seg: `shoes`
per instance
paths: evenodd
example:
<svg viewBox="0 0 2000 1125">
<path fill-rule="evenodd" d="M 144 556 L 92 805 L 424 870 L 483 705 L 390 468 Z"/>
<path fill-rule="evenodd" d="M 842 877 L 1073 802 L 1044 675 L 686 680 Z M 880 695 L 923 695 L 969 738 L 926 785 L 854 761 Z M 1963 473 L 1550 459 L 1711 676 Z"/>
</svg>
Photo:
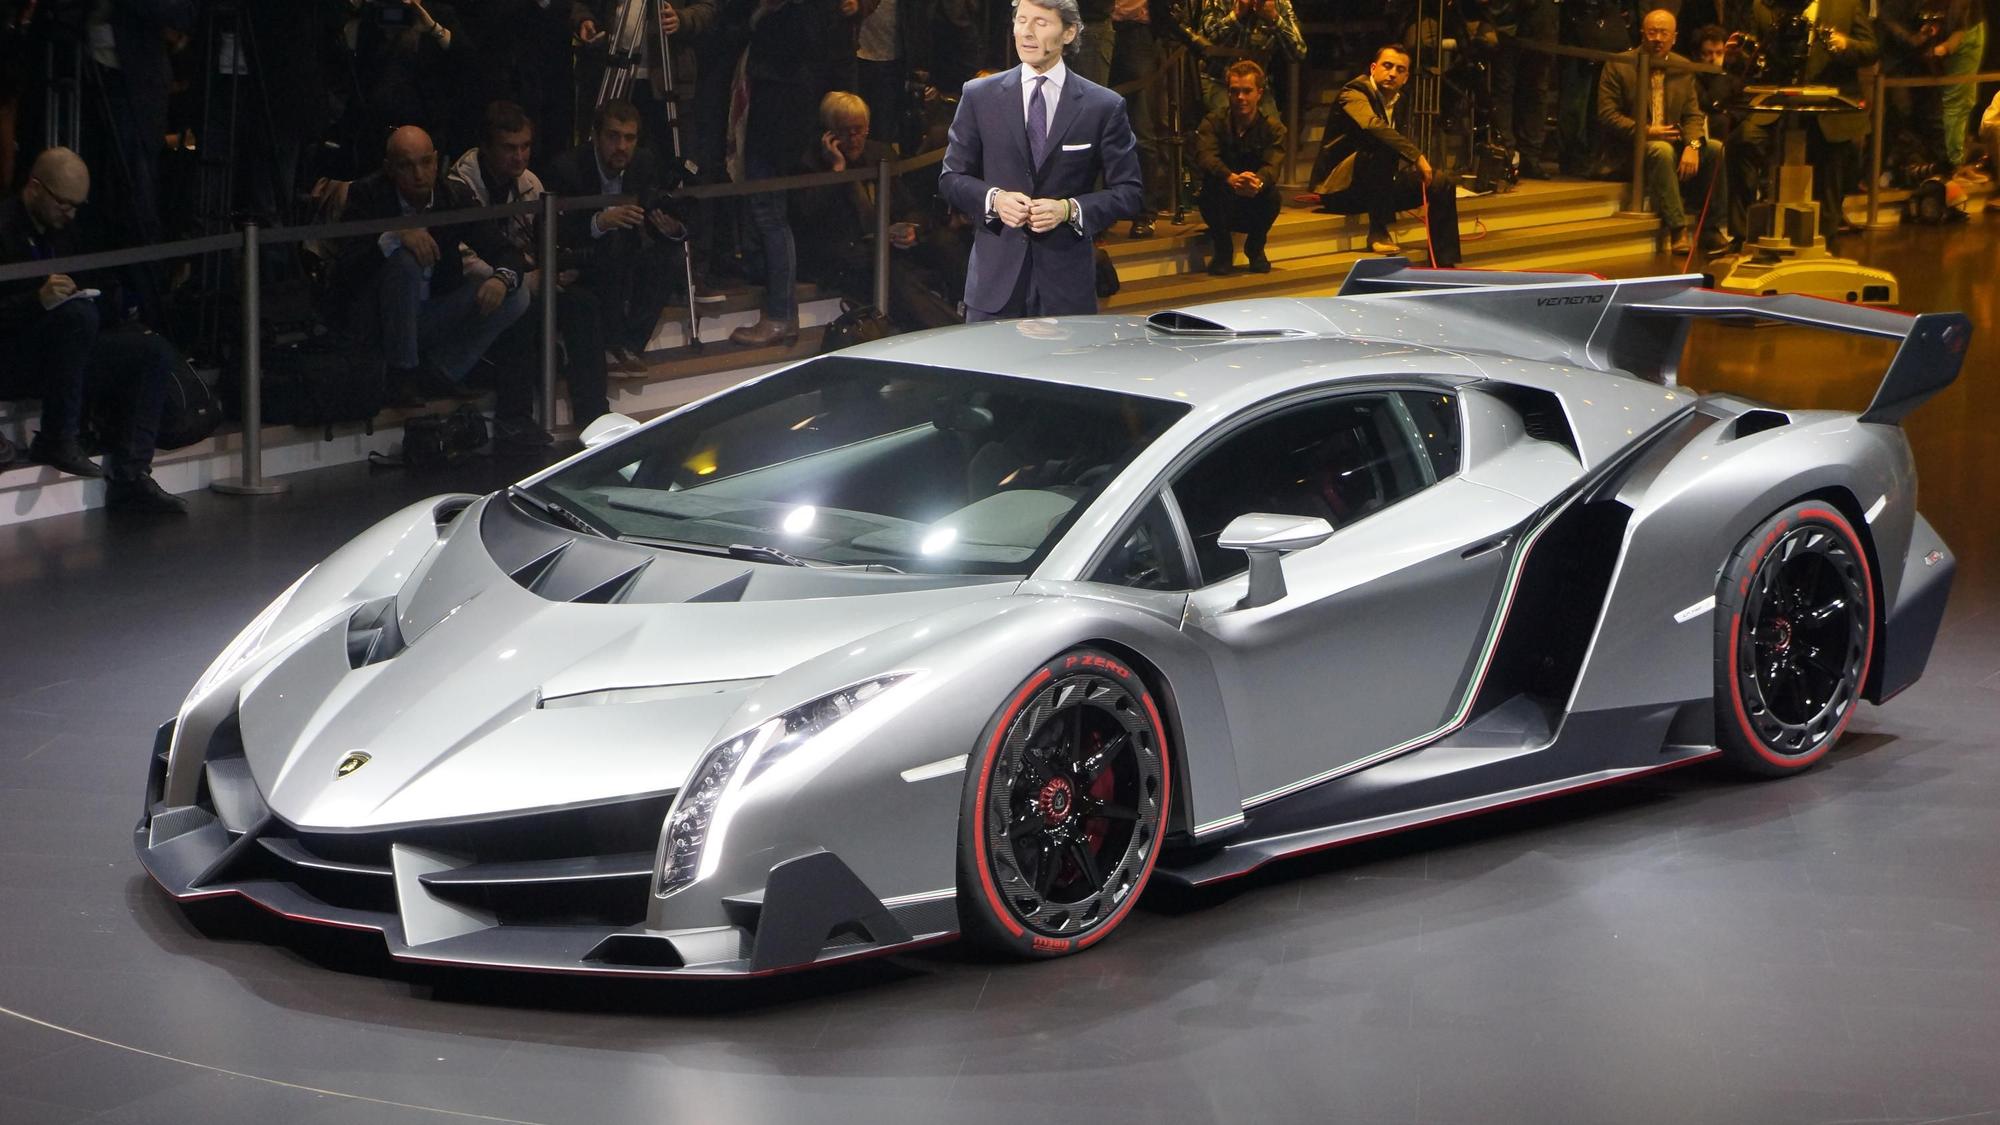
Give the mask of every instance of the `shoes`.
<svg viewBox="0 0 2000 1125">
<path fill-rule="evenodd" d="M 1700 243 L 1703 254 L 1714 257 L 1727 253 L 1730 247 L 1730 240 L 1726 233 L 1718 229 L 1711 228 L 1702 232 Z"/>
<path fill-rule="evenodd" d="M 106 510 L 152 514 L 181 515 L 187 514 L 187 502 L 182 498 L 166 492 L 149 473 L 143 471 L 134 476 L 109 479 L 106 484 L 105 504 Z"/>
<path fill-rule="evenodd" d="M 1976 164 L 1967 164 L 1960 167 L 1955 171 L 1954 178 L 1963 183 L 1976 184 L 1985 184 L 1991 182 L 1989 176 Z"/>
<path fill-rule="evenodd" d="M 650 368 L 646 361 L 630 348 L 619 346 L 606 351 L 607 374 L 615 378 L 647 378 L 650 374 Z"/>
<path fill-rule="evenodd" d="M 1539 160 L 1524 160 L 1518 166 L 1519 178 L 1524 179 L 1529 179 L 1546 181 L 1551 178 L 1549 173 Z"/>
<path fill-rule="evenodd" d="M 1669 253 L 1676 255 L 1684 255 L 1690 252 L 1692 248 L 1692 242 L 1687 227 L 1681 227 L 1672 229 Z"/>
<path fill-rule="evenodd" d="M 99 478 L 104 475 L 102 469 L 87 457 L 75 437 L 55 438 L 38 431 L 28 450 L 29 461 L 49 466 L 67 474 L 84 478 Z"/>
<path fill-rule="evenodd" d="M 708 304 L 721 303 L 728 300 L 728 295 L 719 289 L 714 287 L 706 279 L 697 279 L 694 286 L 693 299 L 696 304 Z"/>
<path fill-rule="evenodd" d="M 1272 265 L 1269 259 L 1261 252 L 1246 252 L 1249 272 L 1257 274 L 1266 274 L 1271 272 Z"/>
<path fill-rule="evenodd" d="M 1233 255 L 1216 252 L 1210 254 L 1206 272 L 1212 276 L 1229 276 L 1236 272 L 1232 260 Z"/>
<path fill-rule="evenodd" d="M 797 341 L 799 330 L 795 320 L 776 320 L 764 317 L 753 325 L 739 327 L 732 332 L 730 338 L 732 343 L 744 346 L 768 346 L 781 343 L 789 345 Z"/>
<path fill-rule="evenodd" d="M 1130 237 L 1134 239 L 1143 239 L 1155 237 L 1154 219 L 1150 217 L 1143 217 L 1134 220 L 1131 227 Z"/>
<path fill-rule="evenodd" d="M 1398 243 L 1386 233 L 1370 233 L 1368 248 L 1373 253 L 1388 255 L 1398 254 L 1402 249 Z"/>
<path fill-rule="evenodd" d="M 531 453 L 546 449 L 555 443 L 553 436 L 530 417 L 500 417 L 493 421 L 493 445 L 495 453 Z"/>
</svg>

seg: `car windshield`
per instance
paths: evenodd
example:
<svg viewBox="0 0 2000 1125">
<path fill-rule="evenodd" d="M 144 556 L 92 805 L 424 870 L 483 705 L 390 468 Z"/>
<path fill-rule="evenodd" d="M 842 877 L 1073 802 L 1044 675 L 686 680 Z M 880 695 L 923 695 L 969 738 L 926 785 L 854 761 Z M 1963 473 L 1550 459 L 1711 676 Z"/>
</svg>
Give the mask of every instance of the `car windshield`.
<svg viewBox="0 0 2000 1125">
<path fill-rule="evenodd" d="M 1181 403 L 1002 376 L 839 356 L 814 360 L 728 393 L 605 447 L 538 483 L 536 493 L 627 541 L 805 565 L 876 565 L 908 572 L 978 575 L 1027 573 L 1048 552 L 1087 504 L 1131 459 L 1187 410 Z"/>
</svg>

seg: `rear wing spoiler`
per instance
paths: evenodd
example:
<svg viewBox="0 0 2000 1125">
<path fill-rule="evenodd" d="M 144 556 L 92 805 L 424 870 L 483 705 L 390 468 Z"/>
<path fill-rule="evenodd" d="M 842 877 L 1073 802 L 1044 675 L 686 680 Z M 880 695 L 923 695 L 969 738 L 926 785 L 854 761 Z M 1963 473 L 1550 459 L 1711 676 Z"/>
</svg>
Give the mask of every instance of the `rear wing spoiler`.
<svg viewBox="0 0 2000 1125">
<path fill-rule="evenodd" d="M 1973 333 L 1970 318 L 1961 312 L 1910 314 L 1798 295 L 1757 296 L 1705 289 L 1699 274 L 1615 282 L 1590 275 L 1504 271 L 1412 269 L 1398 257 L 1357 260 L 1342 286 L 1339 296 L 1406 295 L 1416 297 L 1475 289 L 1510 295 L 1535 288 L 1565 295 L 1565 304 L 1587 304 L 1567 318 L 1553 313 L 1539 327 L 1578 338 L 1585 362 L 1606 369 L 1621 369 L 1671 386 L 1688 324 L 1697 319 L 1762 320 L 1901 341 L 1870 404 L 1858 417 L 1865 423 L 1896 424 L 1956 380 Z M 1510 302 L 1504 315 L 1517 316 L 1518 302 Z M 1467 316 L 1479 316 L 1479 309 L 1463 308 Z"/>
</svg>

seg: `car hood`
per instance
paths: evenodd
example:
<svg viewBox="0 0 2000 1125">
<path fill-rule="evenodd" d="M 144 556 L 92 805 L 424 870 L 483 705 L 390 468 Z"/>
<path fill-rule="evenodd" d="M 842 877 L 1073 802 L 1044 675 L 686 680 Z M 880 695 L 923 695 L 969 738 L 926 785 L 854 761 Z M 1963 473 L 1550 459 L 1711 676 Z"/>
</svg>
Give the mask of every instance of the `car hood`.
<svg viewBox="0 0 2000 1125">
<path fill-rule="evenodd" d="M 879 581 L 886 576 L 812 572 L 772 564 L 713 559 L 561 535 L 556 551 L 645 567 L 655 588 L 694 591 L 680 600 L 599 601 L 558 598 L 536 582 L 551 566 L 528 575 L 475 528 L 461 525 L 422 561 L 394 601 L 401 634 L 384 658 L 349 643 L 370 617 L 370 606 L 333 606 L 323 621 L 262 663 L 238 694 L 238 715 L 247 762 L 272 811 L 299 828 L 340 831 L 598 803 L 676 790 L 732 714 L 764 680 L 876 632 L 979 600 L 1003 598 L 1018 586 L 1014 581 Z M 724 586 L 741 598 L 770 574 L 767 591 L 754 600 L 702 600 L 725 570 Z M 480 522 L 482 503 L 466 513 L 462 525 Z"/>
</svg>

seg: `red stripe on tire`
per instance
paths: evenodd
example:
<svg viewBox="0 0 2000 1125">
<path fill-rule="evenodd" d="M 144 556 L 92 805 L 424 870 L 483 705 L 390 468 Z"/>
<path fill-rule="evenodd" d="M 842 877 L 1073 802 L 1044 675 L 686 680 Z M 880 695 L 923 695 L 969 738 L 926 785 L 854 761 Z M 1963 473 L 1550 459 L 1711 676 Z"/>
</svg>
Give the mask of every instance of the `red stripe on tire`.
<svg viewBox="0 0 2000 1125">
<path fill-rule="evenodd" d="M 1005 709 L 982 758 L 973 822 L 974 857 L 978 870 L 982 889 L 997 920 L 1017 939 L 1025 935 L 1025 928 L 1016 922 L 998 894 L 991 873 L 986 850 L 984 819 L 991 775 L 990 768 L 1002 742 L 1020 708 L 1035 691 L 1054 674 L 1045 666 L 1030 678 Z"/>
<path fill-rule="evenodd" d="M 1739 671 L 1738 657 L 1741 611 L 1732 615 L 1728 659 L 1730 699 L 1735 716 L 1750 748 L 1771 765 L 1789 769 L 1811 764 L 1824 755 L 1838 739 L 1858 707 L 1860 686 L 1865 684 L 1872 661 L 1874 631 L 1872 570 L 1866 552 L 1849 522 L 1837 512 L 1819 508 L 1797 510 L 1793 515 L 1798 519 L 1815 518 L 1825 521 L 1844 536 L 1859 561 L 1864 573 L 1864 608 L 1868 623 L 1863 661 L 1855 698 L 1839 721 L 1817 749 L 1803 756 L 1786 756 L 1770 751 L 1748 718 Z M 1745 579 L 1745 588 L 1772 542 L 1790 523 L 1787 519 L 1761 546 Z"/>
</svg>

